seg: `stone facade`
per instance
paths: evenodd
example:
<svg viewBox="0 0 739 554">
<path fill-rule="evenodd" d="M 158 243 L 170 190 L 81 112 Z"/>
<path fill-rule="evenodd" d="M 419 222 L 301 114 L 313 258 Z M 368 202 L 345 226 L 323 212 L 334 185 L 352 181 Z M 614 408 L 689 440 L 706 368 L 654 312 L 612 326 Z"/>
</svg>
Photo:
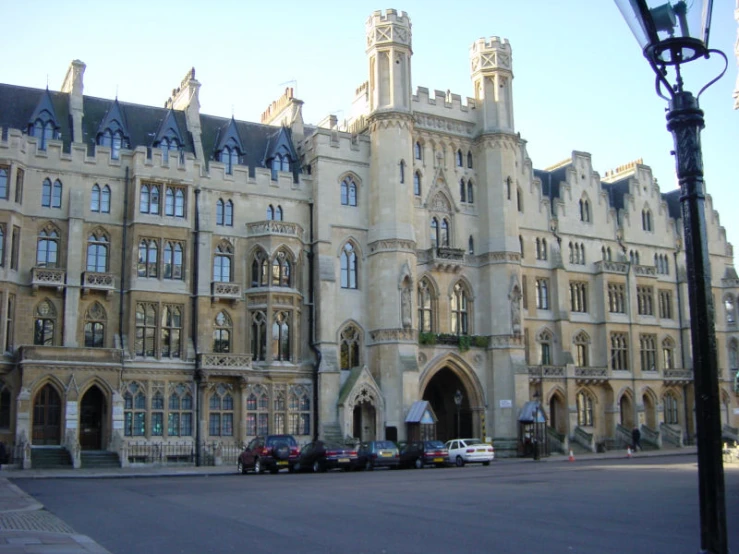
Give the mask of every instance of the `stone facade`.
<svg viewBox="0 0 739 554">
<path fill-rule="evenodd" d="M 437 419 L 435 436 L 444 439 L 457 435 L 492 437 L 501 456 L 521 453 L 524 438 L 517 418 L 524 403 L 538 397 L 548 421 L 550 449 L 566 450 L 572 440 L 587 448 L 627 441 L 632 426 L 641 425 L 646 442 L 680 444 L 694 435 L 688 308 L 678 191 L 664 192 L 641 160 L 599 175 L 587 153 L 577 152 L 558 165 L 538 171 L 514 125 L 512 46 L 501 38 L 478 39 L 469 50 L 474 97 L 411 87 L 412 31 L 407 13 L 389 10 L 372 13 L 365 26 L 369 79 L 357 88 L 351 119 L 340 122 L 333 116 L 316 126 L 303 124 L 301 103 L 289 89 L 264 112 L 260 125 L 201 114 L 194 68 L 188 72 L 163 109 L 83 96 L 84 63 L 75 60 L 59 93 L 0 84 L 0 334 L 5 348 L 0 367 L 0 439 L 29 451 L 40 445 L 66 445 L 77 467 L 85 449 L 118 451 L 123 463 L 152 460 L 136 449 L 154 445 L 175 461 L 188 451 L 220 461 L 224 447 L 237 448 L 257 433 L 293 433 L 302 443 L 312 437 L 404 440 L 409 433 L 405 419 L 415 401 L 428 400 Z M 706 207 L 716 306 L 723 425 L 727 435 L 735 435 L 737 398 L 732 389 L 739 353 L 736 298 L 739 288 L 732 250 L 709 197 Z"/>
</svg>

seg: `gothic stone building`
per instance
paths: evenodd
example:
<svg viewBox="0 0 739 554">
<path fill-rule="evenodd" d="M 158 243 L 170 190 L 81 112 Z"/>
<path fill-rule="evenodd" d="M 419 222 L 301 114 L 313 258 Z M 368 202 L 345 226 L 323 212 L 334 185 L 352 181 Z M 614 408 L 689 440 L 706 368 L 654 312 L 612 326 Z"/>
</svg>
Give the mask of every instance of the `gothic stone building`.
<svg viewBox="0 0 739 554">
<path fill-rule="evenodd" d="M 0 368 L 0 435 L 27 468 L 39 446 L 65 447 L 77 468 L 87 450 L 115 451 L 122 462 L 176 459 L 194 451 L 210 460 L 262 433 L 293 433 L 302 443 L 314 437 L 407 439 L 413 404 L 426 400 L 438 439 L 456 435 L 491 437 L 501 455 L 515 455 L 522 441 L 518 418 L 525 403 L 539 397 L 547 422 L 550 449 L 566 450 L 572 442 L 589 449 L 626 440 L 634 424 L 653 445 L 680 444 L 694 434 L 692 367 L 678 191 L 662 192 L 648 167 L 637 161 L 600 176 L 582 151 L 554 167 L 536 170 L 514 125 L 511 44 L 497 37 L 475 41 L 469 49 L 473 98 L 411 86 L 411 23 L 405 12 L 373 12 L 366 24 L 367 81 L 357 88 L 351 118 L 340 123 L 333 116 L 313 127 L 302 123 L 302 103 L 288 90 L 265 111 L 260 124 L 201 114 L 195 70 L 189 71 L 162 109 L 83 95 L 84 63 L 73 61 L 59 92 L 0 84 L 0 334 L 4 348 Z M 731 389 L 739 352 L 736 297 L 739 292 L 732 251 L 709 198 L 707 208 L 721 374 L 721 413 L 726 434 L 735 434 L 737 398 Z"/>
</svg>

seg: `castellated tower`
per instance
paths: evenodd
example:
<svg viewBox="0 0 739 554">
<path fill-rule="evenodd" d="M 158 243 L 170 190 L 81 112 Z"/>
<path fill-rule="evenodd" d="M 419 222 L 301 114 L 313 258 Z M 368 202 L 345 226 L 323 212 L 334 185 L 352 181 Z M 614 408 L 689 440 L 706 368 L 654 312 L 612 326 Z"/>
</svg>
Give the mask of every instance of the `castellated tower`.
<svg viewBox="0 0 739 554">
<path fill-rule="evenodd" d="M 471 70 L 477 115 L 476 159 L 481 186 L 479 191 L 480 243 L 483 254 L 497 263 L 484 264 L 480 275 L 481 297 L 487 299 L 484 310 L 491 315 L 481 319 L 481 333 L 493 336 L 502 347 L 492 351 L 492 378 L 488 385 L 488 397 L 491 405 L 497 407 L 502 400 L 516 397 L 515 368 L 525 362 L 522 336 L 521 305 L 524 289 L 521 277 L 519 230 L 518 226 L 520 206 L 518 202 L 527 181 L 522 145 L 514 127 L 512 92 L 512 50 L 507 40 L 496 37 L 479 39 L 470 48 Z M 492 435 L 498 437 L 515 437 L 515 423 L 512 410 L 502 410 L 495 408 L 492 417 Z"/>
<path fill-rule="evenodd" d="M 403 378 L 408 376 L 408 362 L 416 359 L 414 312 L 411 301 L 415 296 L 416 243 L 413 222 L 412 157 L 413 120 L 411 114 L 411 22 L 406 13 L 390 9 L 385 12 L 375 11 L 366 23 L 366 40 L 369 65 L 369 123 L 371 147 L 369 195 L 368 269 L 372 277 L 368 293 L 368 366 L 383 390 L 386 404 L 386 425 L 404 433 L 403 412 L 415 398 L 416 392 L 409 387 L 404 396 Z"/>
</svg>

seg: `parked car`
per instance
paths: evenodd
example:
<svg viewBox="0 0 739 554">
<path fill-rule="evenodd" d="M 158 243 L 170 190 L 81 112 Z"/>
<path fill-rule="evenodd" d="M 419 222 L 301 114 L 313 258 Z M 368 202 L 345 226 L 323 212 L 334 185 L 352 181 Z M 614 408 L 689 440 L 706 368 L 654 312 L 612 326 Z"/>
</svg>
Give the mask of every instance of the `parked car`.
<svg viewBox="0 0 739 554">
<path fill-rule="evenodd" d="M 399 451 L 396 445 L 390 441 L 371 441 L 366 443 L 362 443 L 358 451 L 358 465 L 369 471 L 373 470 L 376 467 L 388 467 L 395 470 L 399 464 Z"/>
<path fill-rule="evenodd" d="M 323 472 L 327 470 L 340 468 L 346 471 L 359 468 L 357 449 L 334 443 L 325 442 L 321 440 L 317 440 L 307 444 L 301 449 L 296 466 L 299 471 L 312 471 L 316 473 Z"/>
<path fill-rule="evenodd" d="M 487 467 L 495 457 L 493 445 L 482 442 L 480 439 L 468 438 L 464 439 L 454 439 L 449 441 L 444 445 L 448 448 L 449 459 L 451 463 L 455 463 L 458 467 L 462 467 L 467 463 L 481 463 Z"/>
<path fill-rule="evenodd" d="M 239 456 L 237 464 L 237 471 L 245 475 L 251 469 L 257 474 L 266 472 L 276 473 L 281 469 L 287 469 L 292 472 L 299 456 L 299 448 L 296 439 L 291 435 L 269 435 L 265 437 L 256 437 L 250 442 Z"/>
<path fill-rule="evenodd" d="M 438 467 L 444 467 L 449 463 L 448 450 L 441 441 L 435 440 L 428 440 L 426 441 L 412 441 L 403 446 L 400 452 L 399 467 L 413 467 L 420 469 L 427 465 L 434 465 Z"/>
</svg>

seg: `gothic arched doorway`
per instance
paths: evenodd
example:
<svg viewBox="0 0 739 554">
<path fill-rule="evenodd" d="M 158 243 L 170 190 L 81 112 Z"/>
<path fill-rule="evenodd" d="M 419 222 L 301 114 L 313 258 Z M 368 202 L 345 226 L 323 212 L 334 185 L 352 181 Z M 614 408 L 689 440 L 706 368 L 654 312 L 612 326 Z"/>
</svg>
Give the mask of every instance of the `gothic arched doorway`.
<svg viewBox="0 0 739 554">
<path fill-rule="evenodd" d="M 33 422 L 32 441 L 34 445 L 59 445 L 61 437 L 61 400 L 59 394 L 51 384 L 47 384 L 38 392 L 34 400 L 33 409 Z"/>
<path fill-rule="evenodd" d="M 473 437 L 473 419 L 470 407 L 470 394 L 457 374 L 449 368 L 445 367 L 439 371 L 430 379 L 423 393 L 422 399 L 430 403 L 438 420 L 436 428 L 437 439 L 443 441 L 456 438 L 458 434 L 462 437 Z M 462 401 L 459 410 L 454 400 L 457 389 L 462 393 Z"/>
<path fill-rule="evenodd" d="M 360 439 L 363 442 L 371 441 L 377 439 L 376 426 L 376 411 L 374 406 L 368 402 L 360 402 L 354 406 L 353 413 L 353 436 Z"/>
<path fill-rule="evenodd" d="M 644 394 L 642 399 L 644 408 L 645 417 L 646 421 L 645 422 L 648 427 L 653 430 L 657 430 L 656 406 L 649 394 Z"/>
<path fill-rule="evenodd" d="M 551 396 L 549 403 L 549 426 L 554 429 L 559 433 L 563 435 L 567 433 L 567 428 L 568 424 L 566 406 L 564 399 L 561 394 L 556 393 Z"/>
<path fill-rule="evenodd" d="M 103 439 L 103 423 L 106 411 L 106 401 L 103 393 L 97 386 L 93 385 L 84 395 L 80 404 L 79 439 L 82 450 L 98 450 L 102 449 Z"/>
<path fill-rule="evenodd" d="M 628 429 L 632 429 L 634 425 L 633 411 L 633 407 L 631 399 L 627 394 L 623 394 L 619 401 L 620 421 L 620 425 Z"/>
</svg>

